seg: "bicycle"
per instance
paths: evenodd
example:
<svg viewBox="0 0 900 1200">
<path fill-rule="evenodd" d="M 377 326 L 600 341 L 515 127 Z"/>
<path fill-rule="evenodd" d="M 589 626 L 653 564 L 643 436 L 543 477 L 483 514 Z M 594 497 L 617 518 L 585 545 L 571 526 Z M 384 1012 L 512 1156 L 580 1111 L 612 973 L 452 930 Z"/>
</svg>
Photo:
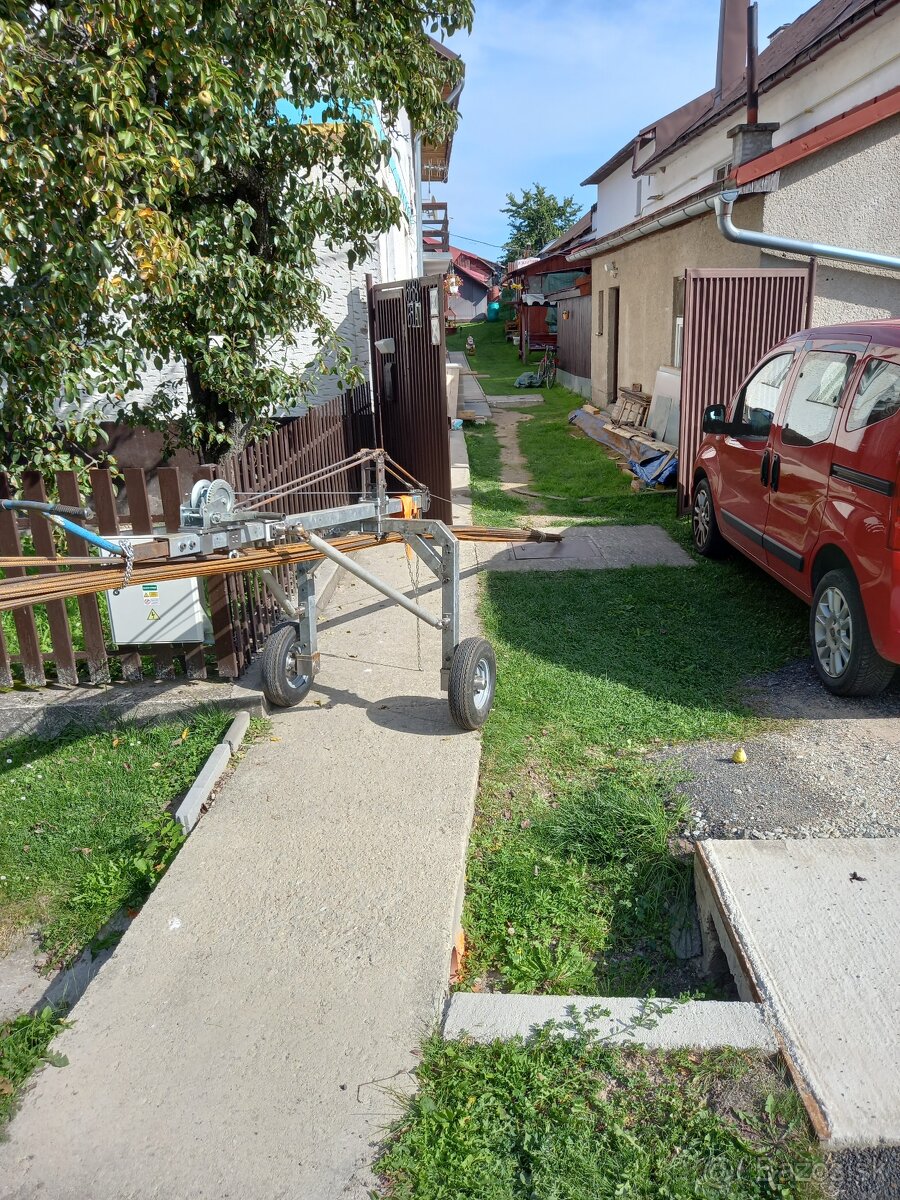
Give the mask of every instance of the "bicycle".
<svg viewBox="0 0 900 1200">
<path fill-rule="evenodd" d="M 548 347 L 545 351 L 538 368 L 538 376 L 539 382 L 538 386 L 545 386 L 549 389 L 555 385 L 557 375 L 558 363 L 558 355 L 555 348 Z"/>
</svg>

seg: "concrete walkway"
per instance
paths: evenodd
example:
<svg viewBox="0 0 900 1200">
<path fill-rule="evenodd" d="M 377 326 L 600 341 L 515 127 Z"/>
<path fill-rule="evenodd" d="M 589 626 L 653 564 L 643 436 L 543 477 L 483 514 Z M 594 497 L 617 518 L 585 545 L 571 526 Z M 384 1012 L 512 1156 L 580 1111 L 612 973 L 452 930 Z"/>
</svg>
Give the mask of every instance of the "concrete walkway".
<svg viewBox="0 0 900 1200">
<path fill-rule="evenodd" d="M 477 371 L 477 363 L 470 364 L 464 352 L 460 351 L 447 352 L 449 360 L 461 366 L 457 410 L 459 415 L 467 414 L 469 419 L 482 421 L 491 420 L 491 412 L 481 385 L 471 372 Z"/>
<path fill-rule="evenodd" d="M 480 740 L 453 727 L 438 683 L 439 635 L 422 625 L 419 671 L 415 620 L 366 587 L 344 577 L 322 627 L 322 673 L 304 704 L 273 717 L 272 739 L 254 745 L 73 1014 L 73 1025 L 53 1043 L 70 1065 L 42 1070 L 0 1148 L 0 1197 L 48 1200 L 277 1200 L 364 1200 L 374 1148 L 398 1109 L 388 1093 L 409 1089 L 419 1041 L 438 1021 L 444 998 L 479 764 Z M 404 549 L 391 547 L 368 555 L 368 564 L 398 586 L 410 588 Z M 475 633 L 473 559 L 464 558 L 462 634 Z M 431 589 L 422 602 L 436 609 L 439 592 Z M 459 486 L 459 442 L 453 446 Z"/>
</svg>

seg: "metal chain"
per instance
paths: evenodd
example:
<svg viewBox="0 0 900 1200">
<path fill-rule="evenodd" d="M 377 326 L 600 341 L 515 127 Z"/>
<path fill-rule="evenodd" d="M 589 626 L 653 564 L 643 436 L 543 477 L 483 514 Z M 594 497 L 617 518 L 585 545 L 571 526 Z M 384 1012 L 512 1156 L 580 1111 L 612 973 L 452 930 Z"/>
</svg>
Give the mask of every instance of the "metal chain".
<svg viewBox="0 0 900 1200">
<path fill-rule="evenodd" d="M 123 579 L 122 588 L 126 587 L 130 584 L 134 568 L 134 550 L 131 541 L 123 541 L 121 544 L 125 561 L 124 575 Z"/>
<path fill-rule="evenodd" d="M 418 555 L 414 555 L 416 566 L 414 575 L 409 549 L 407 546 L 407 567 L 415 602 L 419 603 L 419 574 L 421 561 Z M 416 636 L 417 670 L 422 672 L 421 639 L 421 620 L 417 617 L 415 618 Z"/>
</svg>

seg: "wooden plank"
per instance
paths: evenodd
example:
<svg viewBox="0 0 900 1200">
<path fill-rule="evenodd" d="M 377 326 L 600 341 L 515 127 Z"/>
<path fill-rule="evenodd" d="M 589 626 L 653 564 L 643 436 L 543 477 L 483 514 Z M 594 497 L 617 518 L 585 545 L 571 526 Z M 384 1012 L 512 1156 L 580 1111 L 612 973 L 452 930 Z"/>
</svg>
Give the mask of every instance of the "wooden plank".
<svg viewBox="0 0 900 1200">
<path fill-rule="evenodd" d="M 47 685 L 40 645 L 32 607 L 13 610 L 13 614 L 25 684 L 40 687 Z M 4 556 L 18 556 L 22 553 L 15 517 L 10 511 L 0 510 L 0 553 Z M 6 475 L 0 471 L 0 499 L 14 498 Z M 9 567 L 4 569 L 7 578 L 17 578 L 25 576 L 25 568 Z"/>
<path fill-rule="evenodd" d="M 92 505 L 97 518 L 98 530 L 102 535 L 115 535 L 119 533 L 119 522 L 115 494 L 109 470 L 104 469 L 92 469 L 90 473 L 93 500 Z M 127 682 L 139 682 L 143 675 L 141 657 L 139 653 L 130 649 L 124 649 L 119 656 L 123 677 Z"/>
<path fill-rule="evenodd" d="M 157 472 L 157 480 L 159 487 L 165 525 L 167 531 L 172 532 L 177 531 L 180 527 L 181 521 L 180 510 L 183 499 L 181 490 L 180 475 L 178 467 L 160 467 Z"/>
</svg>

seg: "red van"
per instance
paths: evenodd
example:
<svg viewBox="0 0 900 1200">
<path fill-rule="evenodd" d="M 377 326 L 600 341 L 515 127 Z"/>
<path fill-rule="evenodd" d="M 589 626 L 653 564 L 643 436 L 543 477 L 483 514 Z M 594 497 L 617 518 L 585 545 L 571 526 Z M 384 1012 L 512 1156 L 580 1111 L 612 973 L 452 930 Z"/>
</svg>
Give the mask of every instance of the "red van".
<svg viewBox="0 0 900 1200">
<path fill-rule="evenodd" d="M 717 557 L 731 544 L 811 605 L 809 633 L 814 666 L 827 690 L 839 695 L 874 695 L 886 688 L 900 660 L 900 319 L 812 329 L 790 337 L 762 358 L 728 405 L 715 405 L 704 410 L 702 442 L 694 464 L 692 495 L 693 546 L 703 556 Z"/>
</svg>

